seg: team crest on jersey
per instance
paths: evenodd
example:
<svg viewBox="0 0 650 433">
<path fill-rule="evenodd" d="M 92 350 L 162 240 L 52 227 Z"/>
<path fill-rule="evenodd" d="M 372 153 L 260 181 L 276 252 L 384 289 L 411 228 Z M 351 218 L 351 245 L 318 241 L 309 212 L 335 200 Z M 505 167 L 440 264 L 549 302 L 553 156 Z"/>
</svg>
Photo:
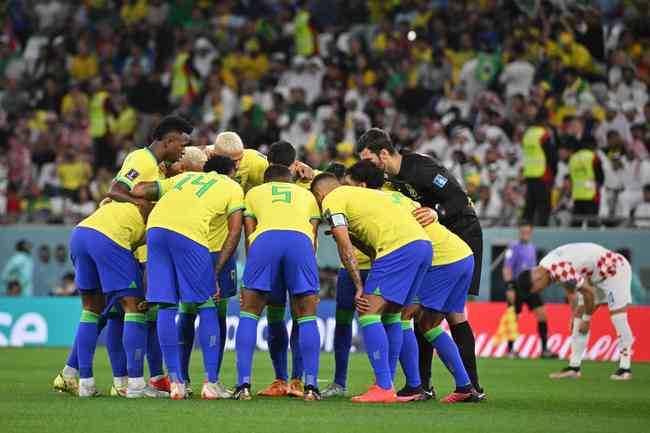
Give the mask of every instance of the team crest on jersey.
<svg viewBox="0 0 650 433">
<path fill-rule="evenodd" d="M 128 171 L 125 176 L 126 178 L 132 181 L 136 179 L 139 175 L 139 173 L 137 170 L 133 169 L 132 169 Z"/>
<path fill-rule="evenodd" d="M 448 180 L 446 177 L 439 174 L 434 178 L 433 183 L 434 185 L 440 188 L 442 188 L 447 184 Z"/>
</svg>

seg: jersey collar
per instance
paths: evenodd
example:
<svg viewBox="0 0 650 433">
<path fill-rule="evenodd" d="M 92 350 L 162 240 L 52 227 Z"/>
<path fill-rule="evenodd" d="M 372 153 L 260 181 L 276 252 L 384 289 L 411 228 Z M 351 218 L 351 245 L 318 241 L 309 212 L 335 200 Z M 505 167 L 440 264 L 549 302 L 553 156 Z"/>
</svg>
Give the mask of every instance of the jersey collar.
<svg viewBox="0 0 650 433">
<path fill-rule="evenodd" d="M 151 151 L 150 147 L 146 146 L 148 147 L 144 147 L 144 148 L 147 152 L 152 158 L 156 164 L 157 165 L 159 165 L 159 160 L 158 162 L 157 158 L 153 152 L 154 151 Z"/>
</svg>

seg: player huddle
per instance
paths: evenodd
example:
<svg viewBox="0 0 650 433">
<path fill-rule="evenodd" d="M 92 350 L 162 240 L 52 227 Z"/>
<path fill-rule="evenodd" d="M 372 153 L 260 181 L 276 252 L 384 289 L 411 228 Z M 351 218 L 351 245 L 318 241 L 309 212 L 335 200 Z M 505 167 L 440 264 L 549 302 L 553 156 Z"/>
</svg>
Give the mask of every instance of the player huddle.
<svg viewBox="0 0 650 433">
<path fill-rule="evenodd" d="M 411 186 L 390 181 L 392 148 L 381 151 L 372 148 L 373 138 L 388 137 L 383 131 L 370 130 L 360 139 L 368 158 L 345 170 L 334 166 L 331 172 L 317 173 L 295 159 L 295 150 L 286 141 L 272 144 L 268 160 L 256 151 L 245 149 L 236 133 L 221 133 L 206 151 L 189 146 L 192 127 L 179 117 L 169 116 L 154 130 L 152 145 L 129 154 L 112 186 L 106 203 L 74 229 L 69 243 L 83 308 L 75 342 L 62 372 L 55 378 L 55 388 L 85 397 L 97 395 L 92 368 L 98 333 L 106 326 L 106 342 L 114 379 L 112 396 L 187 399 L 193 392 L 188 371 L 197 315 L 199 343 L 203 354 L 205 375 L 200 398 L 251 400 L 252 363 L 260 314 L 267 309 L 269 350 L 277 380 L 257 395 L 302 397 L 308 401 L 345 394 L 352 319 L 357 312 L 375 383 L 367 392 L 351 399 L 363 403 L 387 403 L 432 398 L 429 385 L 431 354 L 433 347 L 454 378 L 457 388 L 442 400 L 449 403 L 483 400 L 485 396 L 478 383 L 472 344 L 462 344 L 461 329 L 472 331 L 463 315 L 467 294 L 475 279 L 478 259 L 466 242 L 439 222 L 436 213 L 398 191 Z M 322 394 L 318 387 L 320 337 L 315 315 L 318 302 L 317 232 L 320 223 L 329 226 L 343 264 L 338 276 L 335 351 L 337 376 Z M 225 317 L 229 298 L 236 295 L 235 252 L 243 230 L 246 243 L 246 262 L 240 295 L 240 318 L 235 339 L 237 358 L 237 386 L 232 392 L 218 381 L 226 338 Z M 438 174 L 430 184 L 444 192 L 452 186 L 452 180 Z M 407 383 L 397 394 L 393 385 L 399 361 Z M 285 326 L 285 307 L 288 299 L 293 323 L 290 337 Z M 439 326 L 445 317 L 452 325 L 453 339 Z M 454 204 L 437 210 L 441 220 L 449 217 Z M 288 372 L 289 340 L 293 359 L 291 381 Z M 148 361 L 151 379 L 144 380 L 144 358 Z M 458 208 L 466 213 L 467 199 Z"/>
</svg>

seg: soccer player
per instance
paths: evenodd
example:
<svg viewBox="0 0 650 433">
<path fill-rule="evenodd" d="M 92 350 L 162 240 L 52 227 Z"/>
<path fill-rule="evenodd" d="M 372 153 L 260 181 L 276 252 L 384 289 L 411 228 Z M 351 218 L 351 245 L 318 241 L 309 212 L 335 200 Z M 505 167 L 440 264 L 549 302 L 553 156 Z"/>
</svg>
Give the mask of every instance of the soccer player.
<svg viewBox="0 0 650 433">
<path fill-rule="evenodd" d="M 197 304 L 200 319 L 199 336 L 207 379 L 202 388 L 201 397 L 210 400 L 219 398 L 217 390 L 217 369 L 220 347 L 218 316 L 215 303 L 219 295 L 216 279 L 235 250 L 241 234 L 243 202 L 243 191 L 237 183 L 227 177 L 216 173 L 213 159 L 209 159 L 204 166 L 204 172 L 187 172 L 161 181 L 141 183 L 134 188 L 133 194 L 147 200 L 160 197 L 149 218 L 147 225 L 148 264 L 147 269 L 148 287 L 147 302 L 159 305 L 157 324 L 160 344 L 171 382 L 171 399 L 179 400 L 187 397 L 185 385 L 179 366 L 178 332 L 175 321 L 178 303 Z M 223 245 L 217 264 L 213 265 L 209 250 L 210 223 L 214 218 L 222 218 L 228 229 L 228 235 Z"/>
<path fill-rule="evenodd" d="M 392 143 L 389 134 L 379 128 L 371 128 L 360 137 L 358 147 L 361 159 L 370 160 L 385 171 L 396 190 L 425 207 L 433 209 L 439 214 L 440 223 L 459 236 L 472 249 L 474 260 L 474 269 L 469 294 L 475 296 L 479 294 L 482 256 L 482 229 L 471 202 L 466 193 L 451 173 L 433 158 L 416 153 L 402 154 L 398 153 Z M 454 313 L 447 314 L 447 320 L 454 340 L 458 346 L 463 362 L 475 389 L 485 398 L 485 394 L 479 383 L 476 361 L 474 334 L 464 313 Z M 424 385 L 430 384 L 432 353 L 431 347 L 421 331 L 417 330 L 420 353 L 420 371 Z M 423 209 L 422 216 L 429 212 Z"/>
<path fill-rule="evenodd" d="M 259 316 L 269 300 L 284 296 L 284 292 L 289 291 L 296 311 L 296 319 L 300 328 L 299 337 L 300 350 L 303 357 L 306 376 L 304 392 L 304 400 L 319 400 L 318 379 L 320 336 L 316 320 L 316 307 L 318 303 L 318 270 L 316 260 L 316 234 L 320 218 L 320 213 L 313 195 L 309 191 L 294 185 L 289 168 L 279 165 L 270 165 L 265 172 L 265 184 L 251 189 L 246 196 L 245 228 L 248 256 L 243 278 L 242 305 L 236 338 L 238 383 L 233 399 L 250 400 L 251 372 Z"/>
<path fill-rule="evenodd" d="M 531 225 L 526 222 L 522 222 L 519 226 L 519 240 L 510 244 L 505 254 L 505 260 L 502 273 L 507 288 L 506 295 L 509 307 L 514 305 L 516 315 L 520 314 L 525 303 L 531 312 L 536 316 L 542 351 L 541 358 L 548 359 L 553 359 L 558 358 L 558 355 L 549 351 L 547 347 L 548 330 L 546 309 L 540 293 L 532 293 L 523 299 L 516 296 L 515 280 L 521 272 L 528 270 L 536 266 L 537 262 L 537 253 L 534 244 L 530 241 L 533 229 Z M 513 349 L 514 341 L 508 340 L 508 352 L 514 356 L 517 356 Z"/>
<path fill-rule="evenodd" d="M 402 333 L 401 327 L 392 327 L 388 336 L 381 319 L 382 314 L 400 314 L 404 305 L 411 303 L 431 263 L 432 257 L 432 247 L 427 235 L 410 213 L 388 194 L 378 191 L 349 186 L 342 186 L 334 174 L 322 173 L 313 180 L 311 188 L 321 208 L 322 215 L 330 224 L 340 257 L 355 286 L 355 304 L 360 316 L 360 322 L 369 359 L 375 374 L 375 384 L 363 395 L 353 397 L 352 401 L 363 403 L 390 403 L 398 401 L 393 386 L 391 373 L 397 360 L 389 359 L 389 353 L 397 354 L 401 351 Z M 354 251 L 353 242 L 373 260 L 365 285 L 362 281 Z"/>
<path fill-rule="evenodd" d="M 397 394 L 399 401 L 408 401 L 425 400 L 434 397 L 423 390 L 418 368 L 418 352 L 417 343 L 413 328 L 413 318 L 418 317 L 425 336 L 438 353 L 444 364 L 448 367 L 456 382 L 456 390 L 442 400 L 447 403 L 454 403 L 464 401 L 477 401 L 477 396 L 473 389 L 459 354 L 458 348 L 448 334 L 443 331 L 440 324 L 445 315 L 451 312 L 463 311 L 473 271 L 473 258 L 470 247 L 458 237 L 436 221 L 423 227 L 432 243 L 434 254 L 431 267 L 427 272 L 419 291 L 417 302 L 406 307 L 402 313 L 400 325 L 400 317 L 383 316 L 382 320 L 389 336 L 389 326 L 396 326 L 403 330 L 403 343 L 401 351 L 393 356 L 399 356 L 407 381 L 406 385 Z M 350 167 L 345 175 L 345 184 L 378 190 L 384 186 L 384 172 L 369 161 L 361 161 Z M 411 212 L 420 205 L 395 191 L 390 193 L 393 200 Z"/>
<path fill-rule="evenodd" d="M 217 366 L 217 380 L 215 390 L 218 399 L 223 399 L 232 397 L 232 392 L 224 387 L 219 381 L 219 377 L 227 335 L 226 321 L 227 317 L 227 309 L 230 298 L 236 294 L 237 288 L 236 258 L 234 253 L 225 264 L 217 279 L 220 290 L 220 298 L 217 305 L 219 323 L 220 349 Z M 197 305 L 181 303 L 179 307 L 178 319 L 177 323 L 179 334 L 180 373 L 186 384 L 186 390 L 188 394 L 192 395 L 191 381 L 189 374 L 189 367 L 195 334 L 195 320 L 198 314 Z M 224 216 L 212 220 L 210 224 L 209 245 L 210 254 L 214 265 L 218 263 L 220 252 L 228 235 L 228 227 Z M 213 156 L 211 164 L 215 172 L 233 179 L 235 172 L 235 163 L 228 157 Z M 190 169 L 190 171 L 202 171 L 205 160 L 199 166 Z M 206 158 L 204 152 L 202 158 Z"/>
<path fill-rule="evenodd" d="M 235 181 L 240 184 L 245 192 L 263 183 L 264 173 L 269 164 L 266 157 L 258 151 L 251 149 L 245 149 L 242 141 L 237 133 L 230 131 L 226 131 L 217 135 L 213 145 L 208 146 L 208 152 L 213 155 L 224 156 L 232 159 L 235 164 L 236 170 Z"/>
<path fill-rule="evenodd" d="M 627 306 L 631 301 L 631 268 L 629 262 L 621 255 L 594 243 L 571 243 L 557 248 L 548 253 L 537 266 L 520 274 L 517 280 L 517 289 L 524 297 L 530 293 L 539 293 L 552 283 L 559 283 L 564 287 L 570 299 L 573 312 L 571 354 L 568 367 L 557 373 L 550 374 L 550 378 L 579 378 L 582 356 L 588 341 L 592 315 L 600 305 L 607 304 L 612 322 L 619 338 L 618 346 L 620 355 L 619 368 L 609 377 L 614 380 L 628 380 L 632 378 L 631 367 L 631 348 L 633 341 L 633 335 L 627 319 Z"/>
</svg>

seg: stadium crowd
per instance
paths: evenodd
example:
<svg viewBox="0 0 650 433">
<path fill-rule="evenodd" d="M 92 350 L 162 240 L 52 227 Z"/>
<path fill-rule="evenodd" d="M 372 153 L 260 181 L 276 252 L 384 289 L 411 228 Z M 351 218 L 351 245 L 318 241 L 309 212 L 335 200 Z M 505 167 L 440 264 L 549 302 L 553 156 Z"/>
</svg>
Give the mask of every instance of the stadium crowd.
<svg viewBox="0 0 650 433">
<path fill-rule="evenodd" d="M 537 225 L 582 225 L 572 213 L 588 216 L 588 224 L 650 226 L 650 182 L 650 33 L 646 24 L 650 6 L 644 1 L 602 0 L 585 9 L 579 1 L 467 0 L 313 1 L 105 0 L 8 0 L 4 14 L 5 30 L 0 43 L 0 72 L 4 81 L 0 98 L 0 221 L 5 223 L 30 222 L 74 223 L 93 212 L 109 187 L 117 169 L 129 152 L 148 143 L 148 133 L 162 115 L 172 112 L 185 116 L 197 127 L 194 139 L 199 146 L 210 144 L 216 134 L 228 129 L 237 131 L 248 147 L 264 151 L 277 139 L 289 140 L 300 152 L 301 160 L 319 169 L 331 162 L 354 163 L 356 139 L 371 125 L 389 130 L 400 149 L 433 154 L 457 175 L 473 199 L 484 225 L 513 226 L 522 215 Z M 594 163 L 586 178 L 571 173 L 571 156 L 581 150 L 592 151 Z M 544 145 L 542 167 L 535 149 L 526 153 L 526 136 L 541 127 L 545 135 L 532 147 Z M 572 188 L 572 179 L 596 187 Z"/>
</svg>

